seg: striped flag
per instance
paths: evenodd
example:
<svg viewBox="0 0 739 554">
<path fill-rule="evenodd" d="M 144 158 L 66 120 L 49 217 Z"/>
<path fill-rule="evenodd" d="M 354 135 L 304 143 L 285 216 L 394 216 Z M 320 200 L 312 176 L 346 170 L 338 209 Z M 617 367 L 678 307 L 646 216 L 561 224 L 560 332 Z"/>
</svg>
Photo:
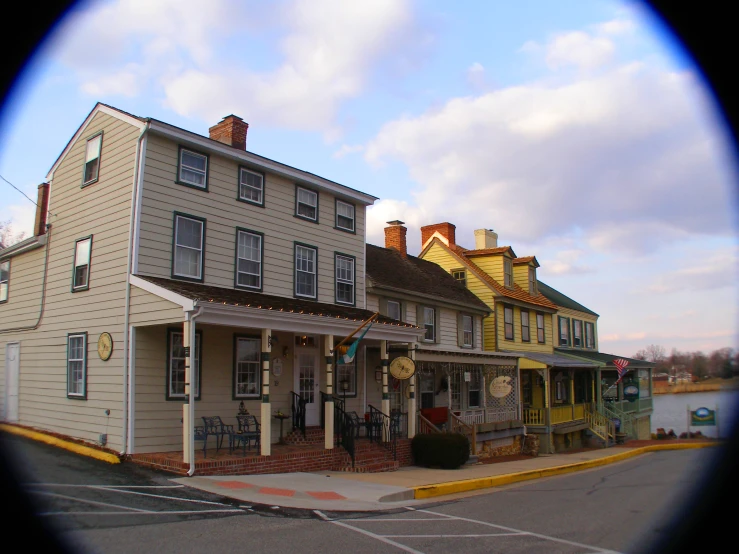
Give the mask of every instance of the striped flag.
<svg viewBox="0 0 739 554">
<path fill-rule="evenodd" d="M 369 330 L 373 326 L 374 321 L 372 321 L 363 331 L 353 344 L 349 347 L 346 353 L 338 358 L 338 363 L 345 364 L 351 363 L 353 361 L 357 351 L 359 344 L 364 336 Z"/>
<path fill-rule="evenodd" d="M 620 359 L 614 359 L 613 362 L 614 366 L 616 366 L 619 377 L 616 383 L 620 382 L 626 373 L 627 372 L 626 367 L 629 365 L 629 361 L 624 359 L 618 358 Z"/>
</svg>

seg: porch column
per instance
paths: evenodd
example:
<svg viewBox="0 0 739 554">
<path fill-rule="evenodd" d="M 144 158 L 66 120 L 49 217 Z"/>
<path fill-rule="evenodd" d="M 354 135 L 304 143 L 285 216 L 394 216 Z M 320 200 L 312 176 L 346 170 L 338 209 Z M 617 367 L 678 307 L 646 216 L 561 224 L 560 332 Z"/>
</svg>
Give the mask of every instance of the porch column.
<svg viewBox="0 0 739 554">
<path fill-rule="evenodd" d="M 324 335 L 324 350 L 326 365 L 326 391 L 328 398 L 325 404 L 325 412 L 324 416 L 325 428 L 325 449 L 334 449 L 334 412 L 333 389 L 333 335 Z"/>
<path fill-rule="evenodd" d="M 269 395 L 271 344 L 271 329 L 262 329 L 261 340 L 262 381 L 261 427 L 260 443 L 261 447 L 261 455 L 266 456 L 271 456 L 271 405 Z"/>
<path fill-rule="evenodd" d="M 416 433 L 417 411 L 417 404 L 415 390 L 416 374 L 415 371 L 409 380 L 409 406 L 408 411 L 407 434 L 408 438 L 410 439 L 414 437 Z M 416 359 L 415 342 L 410 342 L 408 346 L 410 357 L 415 363 Z"/>
<path fill-rule="evenodd" d="M 183 323 L 183 346 L 185 353 L 185 401 L 182 407 L 182 416 L 183 426 L 182 430 L 183 436 L 183 463 L 188 464 L 194 464 L 193 456 L 194 450 L 191 446 L 191 436 L 193 436 L 193 422 L 191 418 L 189 402 L 190 396 L 190 388 L 192 359 L 190 354 L 194 355 L 194 348 L 190 349 L 190 333 L 191 323 L 188 317 Z"/>
<path fill-rule="evenodd" d="M 389 359 L 387 348 L 387 340 L 380 340 L 380 352 L 382 371 L 382 394 L 381 409 L 383 413 L 389 416 L 390 414 L 390 406 L 388 386 L 388 379 Z M 388 437 L 383 436 L 383 440 L 388 440 Z"/>
<path fill-rule="evenodd" d="M 571 416 L 574 421 L 575 418 L 574 406 L 575 404 L 575 397 L 574 376 L 575 374 L 573 369 L 569 369 L 570 385 L 570 405 L 572 406 L 571 411 Z"/>
<path fill-rule="evenodd" d="M 598 409 L 602 409 L 602 381 L 601 368 L 597 368 L 595 372 L 596 378 L 596 383 L 594 383 L 595 389 L 594 400 Z"/>
</svg>

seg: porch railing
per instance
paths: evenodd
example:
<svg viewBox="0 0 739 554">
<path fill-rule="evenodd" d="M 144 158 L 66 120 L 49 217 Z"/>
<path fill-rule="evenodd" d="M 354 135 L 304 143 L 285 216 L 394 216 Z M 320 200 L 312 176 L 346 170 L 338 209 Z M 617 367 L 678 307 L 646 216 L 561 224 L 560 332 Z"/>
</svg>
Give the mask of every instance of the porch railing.
<svg viewBox="0 0 739 554">
<path fill-rule="evenodd" d="M 523 420 L 525 425 L 540 425 L 542 426 L 547 424 L 546 419 L 546 409 L 542 408 L 525 408 L 523 411 Z"/>
<path fill-rule="evenodd" d="M 621 410 L 615 406 L 604 405 L 602 411 L 609 420 L 619 419 L 620 423 L 619 433 L 623 433 L 632 438 L 637 438 L 636 427 L 633 415 Z"/>
<path fill-rule="evenodd" d="M 584 409 L 584 404 L 566 404 L 568 405 L 557 406 L 550 409 L 551 424 L 565 423 L 566 422 L 573 421 L 585 418 Z"/>
<path fill-rule="evenodd" d="M 464 434 L 469 437 L 471 454 L 476 456 L 477 452 L 476 424 L 470 425 L 457 416 L 452 411 L 451 416 L 451 432 Z"/>
<path fill-rule="evenodd" d="M 599 437 L 604 440 L 605 446 L 609 446 L 615 439 L 615 425 L 606 415 L 598 411 L 593 404 L 589 406 L 584 406 L 584 410 L 585 418 L 588 423 L 591 430 Z"/>
<path fill-rule="evenodd" d="M 334 433 L 336 444 L 341 446 L 349 453 L 352 463 L 352 469 L 355 465 L 355 442 L 356 430 L 354 420 L 343 410 L 343 403 L 334 403 Z"/>
<path fill-rule="evenodd" d="M 604 399 L 603 403 L 605 407 L 618 411 L 626 413 L 633 413 L 645 411 L 653 409 L 653 399 L 651 398 L 640 398 L 632 402 L 627 400 L 610 402 Z"/>
<path fill-rule="evenodd" d="M 503 407 L 499 408 L 476 408 L 461 410 L 452 410 L 453 413 L 469 425 L 480 424 L 492 422 L 508 421 L 517 419 L 518 411 L 517 407 Z"/>
<path fill-rule="evenodd" d="M 491 408 L 487 408 L 486 413 L 487 422 L 511 421 L 512 420 L 518 419 L 518 406 L 514 407 L 507 407 Z"/>
<path fill-rule="evenodd" d="M 418 415 L 418 424 L 417 426 L 419 434 L 433 434 L 442 433 L 442 431 L 432 423 L 419 412 Z"/>
<path fill-rule="evenodd" d="M 293 391 L 291 391 L 292 399 L 291 410 L 293 430 L 300 429 L 304 436 L 306 435 L 306 400 Z"/>
<path fill-rule="evenodd" d="M 383 445 L 390 450 L 393 455 L 393 459 L 397 460 L 397 437 L 399 433 L 400 421 L 400 413 L 394 413 L 392 418 L 380 410 L 371 405 L 368 405 L 369 413 L 369 422 L 368 435 L 370 442 L 376 442 Z"/>
</svg>

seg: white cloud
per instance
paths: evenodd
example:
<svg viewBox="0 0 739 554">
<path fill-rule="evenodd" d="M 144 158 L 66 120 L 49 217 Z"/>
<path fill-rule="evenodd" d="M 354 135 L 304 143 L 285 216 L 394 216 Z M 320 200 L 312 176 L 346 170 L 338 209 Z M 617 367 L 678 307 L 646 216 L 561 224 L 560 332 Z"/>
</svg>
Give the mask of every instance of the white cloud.
<svg viewBox="0 0 739 554">
<path fill-rule="evenodd" d="M 384 246 L 384 230 L 388 221 L 400 220 L 404 222 L 408 230 L 406 238 L 409 253 L 416 254 L 420 252 L 420 227 L 428 223 L 426 213 L 420 208 L 411 205 L 407 202 L 389 199 L 381 199 L 367 209 L 367 242 L 378 245 Z"/>
<path fill-rule="evenodd" d="M 93 80 L 89 80 L 81 84 L 81 90 L 86 94 L 97 97 L 111 95 L 120 95 L 130 97 L 137 96 L 142 88 L 144 75 L 141 67 L 137 64 L 129 64 L 122 71 L 108 75 L 100 76 Z"/>
<path fill-rule="evenodd" d="M 467 79 L 468 83 L 472 86 L 476 88 L 481 88 L 485 83 L 485 79 L 486 75 L 484 66 L 478 62 L 474 62 L 466 71 Z"/>
<path fill-rule="evenodd" d="M 729 190 L 729 170 L 717 160 L 723 146 L 706 117 L 701 93 L 691 75 L 658 70 L 644 64 L 632 63 L 568 82 L 551 85 L 534 83 L 502 89 L 472 97 L 453 98 L 442 106 L 415 117 L 405 117 L 386 123 L 366 146 L 365 159 L 374 166 L 394 159 L 404 163 L 419 188 L 413 196 L 428 218 L 423 224 L 445 221 L 459 222 L 457 236 L 471 236 L 473 228 L 494 227 L 505 241 L 533 241 L 566 234 L 574 228 L 581 229 L 592 246 L 603 251 L 625 250 L 644 252 L 693 233 L 729 235 L 732 231 L 726 197 Z M 462 200 L 451 203 L 449 197 Z"/>
<path fill-rule="evenodd" d="M 547 274 L 561 275 L 568 274 L 576 274 L 589 273 L 594 271 L 593 267 L 580 261 L 585 257 L 585 251 L 580 249 L 569 249 L 567 250 L 561 250 L 557 252 L 554 258 L 550 259 L 542 259 L 540 262 Z"/>
<path fill-rule="evenodd" d="M 345 156 L 349 154 L 356 153 L 360 152 L 364 150 L 364 146 L 360 144 L 361 145 L 351 145 L 343 144 L 340 148 L 333 153 L 333 157 L 337 159 L 343 158 Z"/>
<path fill-rule="evenodd" d="M 665 273 L 657 277 L 651 285 L 644 291 L 649 294 L 662 294 L 683 291 L 697 292 L 697 291 L 736 287 L 737 279 L 737 264 L 739 260 L 736 249 L 723 249 L 708 255 L 703 252 L 692 252 L 696 256 L 691 259 L 691 264 L 677 270 Z"/>
<path fill-rule="evenodd" d="M 622 18 L 616 18 L 616 19 L 598 24 L 594 26 L 596 33 L 610 35 L 620 35 L 632 33 L 636 28 L 636 24 L 632 19 Z"/>
<path fill-rule="evenodd" d="M 546 62 L 550 68 L 555 69 L 572 65 L 584 69 L 593 69 L 601 66 L 611 59 L 615 50 L 615 44 L 608 38 L 591 35 L 582 31 L 573 31 L 555 36 L 548 44 L 546 50 Z"/>
</svg>

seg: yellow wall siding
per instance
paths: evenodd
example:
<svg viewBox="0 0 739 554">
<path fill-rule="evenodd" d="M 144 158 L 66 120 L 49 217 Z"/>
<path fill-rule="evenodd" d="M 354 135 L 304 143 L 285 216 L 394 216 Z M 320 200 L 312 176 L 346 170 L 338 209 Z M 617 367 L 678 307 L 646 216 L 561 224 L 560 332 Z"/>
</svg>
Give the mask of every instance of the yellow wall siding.
<svg viewBox="0 0 739 554">
<path fill-rule="evenodd" d="M 89 441 L 97 441 L 101 433 L 108 433 L 108 448 L 119 449 L 122 445 L 123 324 L 130 203 L 138 128 L 103 113 L 98 113 L 55 171 L 51 186 L 49 254 L 45 309 L 41 326 L 35 330 L 0 335 L 0 363 L 4 364 L 5 344 L 20 340 L 20 369 L 19 422 Z M 9 302 L 0 306 L 0 327 L 33 324 L 37 318 L 45 248 L 12 258 Z M 67 333 L 87 331 L 87 400 L 67 399 Z M 71 293 L 75 241 L 93 234 L 88 290 Z M 104 130 L 98 182 L 81 188 L 87 139 L 100 130 Z M 114 351 L 109 361 L 102 361 L 97 354 L 97 338 L 104 331 L 113 335 Z"/>
<path fill-rule="evenodd" d="M 177 211 L 206 219 L 206 232 L 204 284 L 234 288 L 235 239 L 237 226 L 264 233 L 264 293 L 292 297 L 294 290 L 294 241 L 314 246 L 318 249 L 318 302 L 334 303 L 334 252 L 355 256 L 355 284 L 356 306 L 364 306 L 364 243 L 365 209 L 360 205 L 355 206 L 356 234 L 335 230 L 335 196 L 319 191 L 318 224 L 295 217 L 295 182 L 269 173 L 265 180 L 265 208 L 236 200 L 237 194 L 238 163 L 211 153 L 209 160 L 208 192 L 176 184 L 178 144 L 155 134 L 148 139 L 141 216 L 141 234 L 138 272 L 143 275 L 171 278 L 173 212 Z"/>
<path fill-rule="evenodd" d="M 528 278 L 530 266 L 527 264 L 513 264 L 513 277 L 514 283 L 521 287 L 525 291 L 529 292 L 529 282 Z"/>
<path fill-rule="evenodd" d="M 470 259 L 486 273 L 502 285 L 504 282 L 504 254 L 496 254 L 498 255 L 476 256 Z"/>
<path fill-rule="evenodd" d="M 575 319 L 585 322 L 593 323 L 594 327 L 594 337 L 595 339 L 594 348 L 586 349 L 590 351 L 598 351 L 598 334 L 597 323 L 598 317 L 588 313 L 568 308 L 558 306 L 557 314 L 553 317 L 554 325 L 558 325 L 558 316 L 570 318 L 570 347 L 573 347 L 573 335 L 572 320 Z M 557 330 L 556 345 L 559 346 L 559 336 L 558 327 L 554 327 Z M 584 324 L 583 322 L 582 338 L 584 346 L 585 337 Z"/>
<path fill-rule="evenodd" d="M 547 313 L 544 318 L 545 328 L 545 344 L 537 343 L 536 312 L 529 309 L 530 338 L 530 342 L 524 342 L 521 338 L 521 309 L 517 306 L 512 306 L 514 311 L 513 319 L 514 333 L 514 341 L 505 339 L 504 310 L 504 302 L 496 302 L 496 311 L 498 319 L 498 345 L 500 350 L 523 351 L 553 353 L 551 318 Z"/>
</svg>

